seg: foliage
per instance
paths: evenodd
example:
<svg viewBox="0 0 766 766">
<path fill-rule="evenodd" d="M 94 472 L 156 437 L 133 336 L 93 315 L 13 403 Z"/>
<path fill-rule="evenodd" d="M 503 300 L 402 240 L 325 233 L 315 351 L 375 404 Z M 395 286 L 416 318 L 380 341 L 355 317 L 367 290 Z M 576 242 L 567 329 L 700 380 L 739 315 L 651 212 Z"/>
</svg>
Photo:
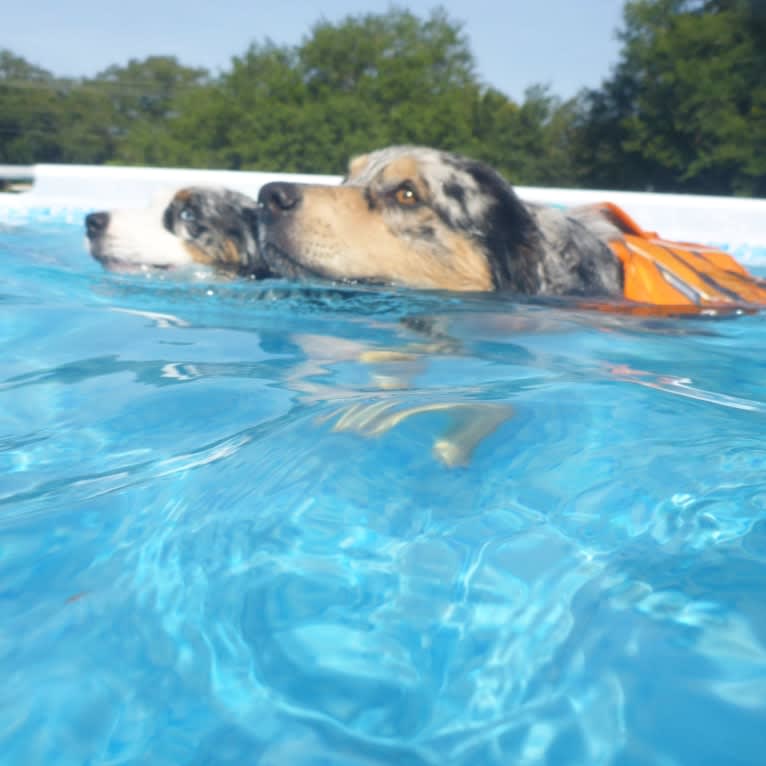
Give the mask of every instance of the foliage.
<svg viewBox="0 0 766 766">
<path fill-rule="evenodd" d="M 579 157 L 584 182 L 591 185 L 711 193 L 765 195 L 766 187 L 766 17 L 755 12 L 762 4 L 745 0 L 633 0 L 626 5 L 621 61 L 600 90 L 586 94 Z"/>
<path fill-rule="evenodd" d="M 0 50 L 0 163 L 26 164 L 47 160 L 56 154 L 57 134 L 59 127 L 59 115 L 56 92 L 50 85 L 53 78 L 51 73 L 34 66 L 7 50 Z"/>
<path fill-rule="evenodd" d="M 602 86 L 563 103 L 540 85 L 529 87 L 521 104 L 481 82 L 464 29 L 439 8 L 423 19 L 404 9 L 348 17 L 337 23 L 318 21 L 297 47 L 257 41 L 217 77 L 168 57 L 155 56 L 110 67 L 92 79 L 63 80 L 7 51 L 0 50 L 0 163 L 69 162 L 135 164 L 342 173 L 350 156 L 392 143 L 427 144 L 468 154 L 490 162 L 515 183 L 766 195 L 766 16 L 759 14 L 760 0 L 629 0 L 625 7 L 621 59 Z"/>
</svg>

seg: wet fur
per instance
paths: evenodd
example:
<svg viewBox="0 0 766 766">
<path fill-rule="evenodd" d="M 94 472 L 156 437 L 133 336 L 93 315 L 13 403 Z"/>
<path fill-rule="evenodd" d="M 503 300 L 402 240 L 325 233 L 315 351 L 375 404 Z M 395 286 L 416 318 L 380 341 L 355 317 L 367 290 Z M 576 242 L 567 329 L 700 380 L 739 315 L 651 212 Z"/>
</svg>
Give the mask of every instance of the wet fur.
<svg viewBox="0 0 766 766">
<path fill-rule="evenodd" d="M 553 208 L 524 203 L 498 173 L 484 163 L 426 147 L 394 146 L 354 159 L 342 186 L 268 184 L 260 190 L 259 241 L 263 257 L 274 274 L 290 278 L 322 278 L 340 281 L 393 284 L 422 288 L 471 291 L 505 290 L 528 295 L 563 295 L 620 296 L 622 291 L 622 268 L 605 243 L 574 217 Z"/>
<path fill-rule="evenodd" d="M 136 210 L 115 210 L 96 215 L 106 216 L 107 223 L 102 229 L 86 222 L 88 245 L 91 255 L 109 270 L 128 271 L 145 271 L 203 267 L 219 274 L 266 276 L 266 266 L 260 258 L 255 234 L 256 202 L 246 195 L 227 189 L 199 187 L 189 187 L 178 191 L 170 197 L 161 198 L 148 208 Z"/>
</svg>

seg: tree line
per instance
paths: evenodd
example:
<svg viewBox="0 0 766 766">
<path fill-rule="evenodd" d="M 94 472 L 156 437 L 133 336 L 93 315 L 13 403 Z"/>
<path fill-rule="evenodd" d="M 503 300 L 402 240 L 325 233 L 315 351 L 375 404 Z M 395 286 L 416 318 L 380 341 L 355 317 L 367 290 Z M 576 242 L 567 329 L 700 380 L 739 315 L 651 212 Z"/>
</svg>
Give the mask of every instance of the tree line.
<svg viewBox="0 0 766 766">
<path fill-rule="evenodd" d="M 766 196 L 766 17 L 763 0 L 630 0 L 625 4 L 619 61 L 599 88 L 582 90 L 576 97 L 562 101 L 541 85 L 530 86 L 520 104 L 480 80 L 464 27 L 438 8 L 423 19 L 404 9 L 349 17 L 337 23 L 320 21 L 296 47 L 256 41 L 221 74 L 183 65 L 175 57 L 155 56 L 110 67 L 92 78 L 62 79 L 7 50 L 0 50 L 0 164 L 64 163 L 115 164 L 342 173 L 349 156 L 392 143 L 418 143 L 460 152 L 489 162 L 515 184 Z"/>
</svg>

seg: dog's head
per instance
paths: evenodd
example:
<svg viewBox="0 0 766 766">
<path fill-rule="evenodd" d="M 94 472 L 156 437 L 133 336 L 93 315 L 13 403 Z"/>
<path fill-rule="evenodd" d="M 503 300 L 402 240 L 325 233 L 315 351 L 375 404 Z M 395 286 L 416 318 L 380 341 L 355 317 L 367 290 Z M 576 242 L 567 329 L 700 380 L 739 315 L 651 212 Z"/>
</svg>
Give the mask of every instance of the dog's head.
<svg viewBox="0 0 766 766">
<path fill-rule="evenodd" d="M 149 207 L 142 209 L 124 209 L 92 213 L 85 218 L 86 237 L 91 255 L 109 270 L 133 272 L 202 267 L 220 274 L 266 276 L 264 264 L 259 256 L 255 233 L 256 202 L 243 194 L 225 189 L 197 187 L 189 187 L 158 199 Z"/>
<path fill-rule="evenodd" d="M 397 146 L 352 159 L 347 178 L 337 187 L 271 183 L 260 189 L 259 241 L 262 254 L 273 273 L 291 278 L 322 278 L 334 280 L 405 285 L 418 288 L 475 291 L 507 289 L 526 294 L 583 292 L 580 260 L 591 256 L 584 252 L 590 246 L 611 269 L 619 283 L 616 262 L 604 245 L 562 214 L 525 205 L 501 176 L 483 163 L 438 150 L 423 147 Z M 579 239 L 574 246 L 567 238 L 573 227 Z"/>
</svg>

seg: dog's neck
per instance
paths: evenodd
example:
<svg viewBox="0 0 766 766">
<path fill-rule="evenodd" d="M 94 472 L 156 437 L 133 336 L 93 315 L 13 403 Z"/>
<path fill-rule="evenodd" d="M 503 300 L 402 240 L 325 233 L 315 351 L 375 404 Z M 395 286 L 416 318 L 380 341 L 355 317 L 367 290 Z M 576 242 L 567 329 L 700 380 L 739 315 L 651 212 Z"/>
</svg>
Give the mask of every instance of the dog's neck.
<svg viewBox="0 0 766 766">
<path fill-rule="evenodd" d="M 486 239 L 486 246 L 490 255 L 490 263 L 493 281 L 496 289 L 534 295 L 541 292 L 544 281 L 544 264 L 540 246 L 541 234 L 533 216 L 524 204 L 513 192 L 509 191 L 499 205 L 492 211 Z"/>
<path fill-rule="evenodd" d="M 252 230 L 248 229 L 245 235 L 242 244 L 242 260 L 239 272 L 240 276 L 262 279 L 274 276 L 263 257 L 255 234 Z"/>
</svg>

